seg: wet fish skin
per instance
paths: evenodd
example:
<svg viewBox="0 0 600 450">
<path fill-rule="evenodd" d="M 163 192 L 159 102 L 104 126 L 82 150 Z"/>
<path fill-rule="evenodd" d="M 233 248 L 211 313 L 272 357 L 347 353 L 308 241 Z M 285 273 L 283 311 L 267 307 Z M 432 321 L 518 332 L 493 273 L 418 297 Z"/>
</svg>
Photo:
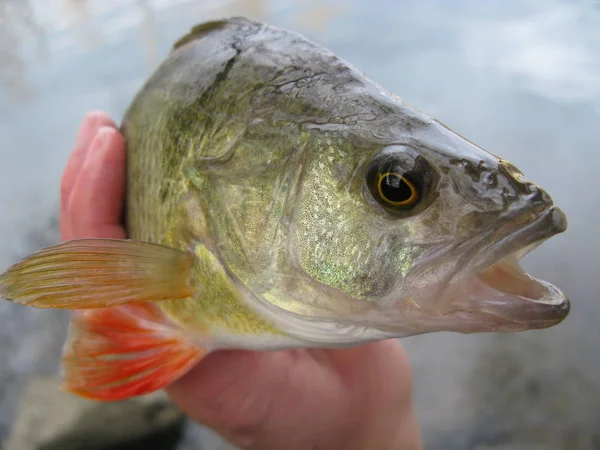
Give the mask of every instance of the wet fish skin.
<svg viewBox="0 0 600 450">
<path fill-rule="evenodd" d="M 522 272 L 517 261 L 544 240 L 566 229 L 566 219 L 547 193 L 508 162 L 484 150 L 402 101 L 333 53 L 293 33 L 239 17 L 200 25 L 182 39 L 135 97 L 121 125 L 127 144 L 127 196 L 126 225 L 130 241 L 84 240 L 49 248 L 12 267 L 0 277 L 0 295 L 31 306 L 85 309 L 76 315 L 65 357 L 67 389 L 92 398 L 113 399 L 148 392 L 180 375 L 207 353 L 220 348 L 262 349 L 353 345 L 374 340 L 438 331 L 476 332 L 525 330 L 556 325 L 568 315 L 569 302 L 561 291 Z M 392 190 L 395 196 L 414 188 L 418 199 L 413 207 L 394 205 L 382 199 L 381 179 L 402 180 L 404 191 Z M 140 349 L 145 350 L 143 365 L 154 369 L 137 379 L 128 377 L 140 369 Z M 95 383 L 81 374 L 95 369 Z M 109 365 L 99 357 L 118 354 Z M 118 335 L 104 336 L 109 323 Z M 87 302 L 74 294 L 86 288 Z M 100 336 L 103 343 L 101 356 L 95 346 Z M 404 177 L 381 178 L 386 173 L 398 173 Z M 50 279 L 33 274 L 50 270 Z M 130 330 L 126 346 L 121 333 Z"/>
</svg>

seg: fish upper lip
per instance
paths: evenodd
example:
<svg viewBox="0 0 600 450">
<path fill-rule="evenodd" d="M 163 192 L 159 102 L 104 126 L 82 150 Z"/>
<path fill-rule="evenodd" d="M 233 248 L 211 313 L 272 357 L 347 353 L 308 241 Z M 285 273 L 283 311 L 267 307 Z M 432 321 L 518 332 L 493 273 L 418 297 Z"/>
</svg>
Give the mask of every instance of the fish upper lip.
<svg viewBox="0 0 600 450">
<path fill-rule="evenodd" d="M 517 259 L 520 259 L 537 245 L 557 234 L 564 232 L 567 227 L 566 217 L 560 208 L 552 205 L 537 213 L 530 211 L 517 215 L 511 220 L 506 221 L 499 227 L 495 229 L 493 233 L 500 233 L 504 235 L 498 240 L 480 250 L 470 266 L 472 273 L 481 272 L 511 254 L 518 254 Z M 528 223 L 524 226 L 519 225 L 523 222 Z"/>
</svg>

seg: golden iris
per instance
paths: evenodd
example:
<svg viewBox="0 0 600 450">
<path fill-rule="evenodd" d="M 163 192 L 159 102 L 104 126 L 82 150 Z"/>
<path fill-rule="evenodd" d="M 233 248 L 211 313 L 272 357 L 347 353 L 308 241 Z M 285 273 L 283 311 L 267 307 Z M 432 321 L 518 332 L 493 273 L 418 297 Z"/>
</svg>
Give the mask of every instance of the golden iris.
<svg viewBox="0 0 600 450">
<path fill-rule="evenodd" d="M 407 208 L 414 206 L 417 202 L 419 198 L 419 193 L 416 185 L 405 176 L 394 172 L 388 172 L 379 175 L 377 186 L 379 196 L 387 203 L 393 206 Z"/>
</svg>

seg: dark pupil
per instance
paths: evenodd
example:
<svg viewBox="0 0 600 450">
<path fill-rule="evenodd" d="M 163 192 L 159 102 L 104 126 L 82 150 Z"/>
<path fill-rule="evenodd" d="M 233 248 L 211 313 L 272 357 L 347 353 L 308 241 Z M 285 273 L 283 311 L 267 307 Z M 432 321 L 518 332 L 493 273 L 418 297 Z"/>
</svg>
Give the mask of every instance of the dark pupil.
<svg viewBox="0 0 600 450">
<path fill-rule="evenodd" d="M 402 177 L 395 175 L 387 175 L 381 179 L 381 191 L 387 200 L 393 202 L 402 202 L 407 200 L 411 198 L 412 192 L 409 186 L 404 182 Z"/>
</svg>

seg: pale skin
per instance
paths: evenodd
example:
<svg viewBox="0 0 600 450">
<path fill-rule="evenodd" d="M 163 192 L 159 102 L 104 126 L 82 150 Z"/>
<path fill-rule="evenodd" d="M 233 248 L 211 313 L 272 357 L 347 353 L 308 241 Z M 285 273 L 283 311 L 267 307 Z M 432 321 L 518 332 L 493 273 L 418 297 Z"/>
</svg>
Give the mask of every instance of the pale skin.
<svg viewBox="0 0 600 450">
<path fill-rule="evenodd" d="M 223 351 L 210 354 L 188 373 L 166 389 L 173 401 L 192 419 L 212 428 L 240 448 L 267 450 L 284 448 L 288 450 L 327 449 L 360 450 L 366 449 L 415 450 L 423 448 L 413 406 L 411 371 L 404 350 L 398 341 L 389 340 L 346 349 L 291 350 L 271 352 Z M 85 116 L 61 181 L 61 236 L 63 240 L 82 238 L 126 238 L 126 232 L 121 222 L 125 191 L 125 143 L 114 121 L 103 112 L 92 112 Z"/>
</svg>

